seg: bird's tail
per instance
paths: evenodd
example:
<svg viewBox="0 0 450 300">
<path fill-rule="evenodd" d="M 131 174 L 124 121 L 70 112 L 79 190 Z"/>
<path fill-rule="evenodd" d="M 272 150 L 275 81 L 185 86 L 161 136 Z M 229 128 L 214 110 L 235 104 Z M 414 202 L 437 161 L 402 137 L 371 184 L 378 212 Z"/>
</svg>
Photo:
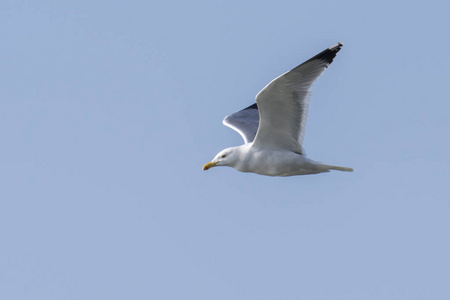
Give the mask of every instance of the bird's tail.
<svg viewBox="0 0 450 300">
<path fill-rule="evenodd" d="M 353 172 L 353 168 L 339 166 L 329 165 L 325 165 L 323 166 L 331 170 L 335 170 L 349 172 Z"/>
</svg>

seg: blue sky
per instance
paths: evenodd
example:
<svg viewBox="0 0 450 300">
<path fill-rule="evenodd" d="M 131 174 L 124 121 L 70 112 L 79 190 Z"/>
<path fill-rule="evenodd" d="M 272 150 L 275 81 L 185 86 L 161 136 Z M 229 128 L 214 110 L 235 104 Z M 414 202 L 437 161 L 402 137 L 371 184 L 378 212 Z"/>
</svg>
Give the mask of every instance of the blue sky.
<svg viewBox="0 0 450 300">
<path fill-rule="evenodd" d="M 247 299 L 450 299 L 449 180 L 448 135 L 450 131 L 448 85 L 450 74 L 448 3 L 441 1 L 270 1 L 158 1 L 2 1 L 0 5 L 0 166 L 0 299 Z M 230 168 L 216 168 L 204 173 L 200 168 L 224 148 L 242 143 L 240 136 L 220 123 L 224 116 L 252 104 L 255 96 L 269 81 L 340 40 L 344 46 L 331 66 L 314 85 L 304 145 L 310 158 L 356 169 L 354 173 L 333 172 L 318 175 L 275 178 L 240 173 Z"/>
</svg>

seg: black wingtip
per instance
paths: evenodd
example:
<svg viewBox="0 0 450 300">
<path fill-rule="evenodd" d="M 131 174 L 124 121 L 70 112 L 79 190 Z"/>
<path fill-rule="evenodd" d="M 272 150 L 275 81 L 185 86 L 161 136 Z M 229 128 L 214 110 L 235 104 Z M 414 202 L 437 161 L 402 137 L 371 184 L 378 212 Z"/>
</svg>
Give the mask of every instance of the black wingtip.
<svg viewBox="0 0 450 300">
<path fill-rule="evenodd" d="M 333 59 L 335 58 L 337 54 L 343 46 L 343 44 L 342 42 L 338 42 L 310 59 L 305 62 L 306 63 L 315 60 L 322 60 L 326 62 L 327 64 L 327 66 L 332 63 Z"/>
<path fill-rule="evenodd" d="M 251 105 L 241 110 L 241 111 L 251 109 L 258 109 L 257 103 L 255 103 Z"/>
<path fill-rule="evenodd" d="M 328 48 L 327 50 L 334 51 L 335 53 L 339 52 L 342 47 L 343 47 L 343 43 L 341 42 L 339 42 L 335 44 Z"/>
<path fill-rule="evenodd" d="M 306 64 L 307 64 L 315 60 L 320 60 L 326 63 L 325 68 L 327 68 L 333 61 L 337 54 L 343 46 L 343 42 L 339 42 L 321 52 L 313 57 L 309 59 L 292 70 L 294 70 L 298 68 L 300 68 Z"/>
<path fill-rule="evenodd" d="M 333 60 L 336 56 L 343 46 L 343 44 L 342 42 L 338 42 L 338 43 L 334 45 L 323 51 L 311 59 L 319 59 L 324 61 L 328 63 L 329 64 L 331 64 Z"/>
</svg>

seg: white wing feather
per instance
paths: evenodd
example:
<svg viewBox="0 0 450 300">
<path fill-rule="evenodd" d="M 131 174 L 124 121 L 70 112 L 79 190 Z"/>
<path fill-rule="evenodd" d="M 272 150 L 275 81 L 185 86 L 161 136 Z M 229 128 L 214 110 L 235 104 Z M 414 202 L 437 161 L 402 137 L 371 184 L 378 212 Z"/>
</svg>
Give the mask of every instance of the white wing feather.
<svg viewBox="0 0 450 300">
<path fill-rule="evenodd" d="M 281 75 L 272 81 L 257 94 L 256 99 L 259 111 L 259 125 L 253 146 L 268 149 L 281 149 L 290 150 L 298 153 L 302 153 L 302 145 L 307 115 L 310 93 L 310 88 L 317 79 L 326 69 L 333 60 L 337 53 L 342 47 L 342 43 L 338 43 L 315 56 L 293 69 Z"/>
</svg>

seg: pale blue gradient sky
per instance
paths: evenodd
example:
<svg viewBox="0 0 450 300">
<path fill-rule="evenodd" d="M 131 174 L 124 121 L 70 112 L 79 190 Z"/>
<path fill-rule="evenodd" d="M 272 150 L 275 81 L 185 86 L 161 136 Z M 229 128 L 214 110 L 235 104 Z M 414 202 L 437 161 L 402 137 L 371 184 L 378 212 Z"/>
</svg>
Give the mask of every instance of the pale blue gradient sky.
<svg viewBox="0 0 450 300">
<path fill-rule="evenodd" d="M 450 270 L 449 121 L 450 37 L 449 4 L 444 1 L 193 1 L 1 1 L 0 6 L 0 299 L 193 299 L 197 300 L 378 299 L 450 299 Z M 221 149 L 242 143 L 239 135 L 220 124 L 224 116 L 252 104 L 255 94 L 271 80 L 338 41 L 345 43 L 334 62 L 314 86 L 304 146 L 310 158 L 355 168 L 355 173 L 334 172 L 320 175 L 274 178 L 240 173 L 228 167 L 202 172 L 201 167 Z"/>
</svg>

